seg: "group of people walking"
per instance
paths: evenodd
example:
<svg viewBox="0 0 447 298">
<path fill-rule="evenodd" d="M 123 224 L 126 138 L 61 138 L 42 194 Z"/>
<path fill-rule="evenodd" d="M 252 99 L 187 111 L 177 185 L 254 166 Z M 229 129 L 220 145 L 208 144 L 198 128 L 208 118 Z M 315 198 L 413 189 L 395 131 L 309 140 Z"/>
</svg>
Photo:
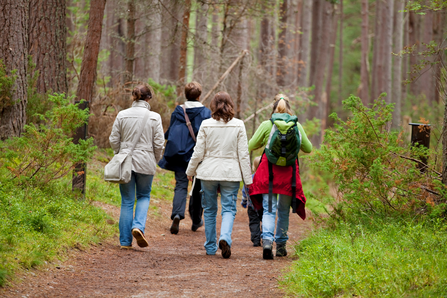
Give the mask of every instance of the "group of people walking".
<svg viewBox="0 0 447 298">
<path fill-rule="evenodd" d="M 231 254 L 232 240 L 231 236 L 237 208 L 237 199 L 241 180 L 244 184 L 242 206 L 246 208 L 249 216 L 251 237 L 254 246 L 263 246 L 263 259 L 273 259 L 273 243 L 276 242 L 276 256 L 281 257 L 287 255 L 286 247 L 290 208 L 305 220 L 305 199 L 299 174 L 298 153 L 301 150 L 308 153 L 312 150 L 312 146 L 296 116 L 293 116 L 287 96 L 279 93 L 274 99 L 272 118 L 263 122 L 248 142 L 244 122 L 234 117 L 234 104 L 229 94 L 225 92 L 218 92 L 211 101 L 209 110 L 200 103 L 201 85 L 195 81 L 185 86 L 186 103 L 177 106 L 172 114 L 169 129 L 163 134 L 160 115 L 151 111 L 149 119 L 145 124 L 143 133 L 137 143 L 132 156 L 132 177 L 129 183 L 120 185 L 122 201 L 119 225 L 121 249 L 132 249 L 132 235 L 141 248 L 149 245 L 144 235 L 145 223 L 149 204 L 152 181 L 157 163 L 162 168 L 175 172 L 175 184 L 170 233 L 175 234 L 179 233 L 180 221 L 185 218 L 185 213 L 189 181 L 193 182 L 188 210 L 192 221 L 191 229 L 195 231 L 204 225 L 206 238 L 204 246 L 207 255 L 215 255 L 219 248 L 223 258 L 229 258 Z M 134 88 L 132 107 L 119 113 L 114 123 L 109 142 L 116 153 L 126 150 L 126 144 L 132 142 L 139 121 L 146 109 L 150 109 L 149 102 L 153 95 L 150 86 L 141 85 Z M 216 222 L 219 192 L 220 194 L 222 220 L 219 239 L 216 234 Z M 265 146 L 265 152 L 261 157 L 255 158 L 253 168 L 251 165 L 249 152 Z M 135 216 L 133 213 L 136 195 Z"/>
</svg>

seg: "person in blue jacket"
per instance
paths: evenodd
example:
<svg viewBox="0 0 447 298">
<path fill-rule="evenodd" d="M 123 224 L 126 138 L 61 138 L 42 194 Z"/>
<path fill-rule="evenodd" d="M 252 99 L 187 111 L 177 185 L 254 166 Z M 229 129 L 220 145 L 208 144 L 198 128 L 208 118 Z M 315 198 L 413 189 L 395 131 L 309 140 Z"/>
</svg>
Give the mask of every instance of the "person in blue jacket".
<svg viewBox="0 0 447 298">
<path fill-rule="evenodd" d="M 190 82 L 185 87 L 185 96 L 187 100 L 183 105 L 178 105 L 172 114 L 169 128 L 164 135 L 167 141 L 163 158 L 159 163 L 159 167 L 175 172 L 176 185 L 174 191 L 173 207 L 171 215 L 172 224 L 169 231 L 173 234 L 179 233 L 179 222 L 185 218 L 185 212 L 188 184 L 189 182 L 186 174 L 186 170 L 194 150 L 195 142 L 195 138 L 197 135 L 202 121 L 211 117 L 211 111 L 200 103 L 199 100 L 202 90 L 201 84 L 195 82 Z M 202 215 L 203 211 L 201 203 L 201 180 L 195 179 L 192 195 L 190 198 L 189 211 L 192 221 L 192 231 L 196 231 L 199 227 L 203 226 Z M 192 136 L 185 119 L 185 111 L 186 111 L 194 136 L 194 140 Z"/>
</svg>

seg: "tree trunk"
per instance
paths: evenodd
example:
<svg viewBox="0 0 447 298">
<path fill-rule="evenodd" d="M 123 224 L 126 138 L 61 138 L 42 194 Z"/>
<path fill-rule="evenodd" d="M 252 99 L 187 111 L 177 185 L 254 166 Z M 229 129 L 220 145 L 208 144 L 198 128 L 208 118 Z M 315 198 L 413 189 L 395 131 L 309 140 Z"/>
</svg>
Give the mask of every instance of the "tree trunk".
<svg viewBox="0 0 447 298">
<path fill-rule="evenodd" d="M 196 35 L 197 37 L 194 41 L 194 68 L 193 77 L 195 81 L 204 82 L 206 75 L 207 63 L 206 56 L 206 52 L 204 46 L 204 41 L 207 41 L 208 27 L 208 4 L 199 2 L 197 3 L 196 20 Z"/>
<path fill-rule="evenodd" d="M 339 79 L 338 91 L 339 95 L 338 101 L 339 99 L 339 104 L 343 103 L 342 102 L 343 95 L 342 94 L 343 88 L 342 90 L 343 76 L 343 26 L 343 20 L 344 16 L 343 9 L 343 0 L 340 0 L 340 21 L 339 42 L 339 74 L 338 72 Z"/>
<path fill-rule="evenodd" d="M 299 86 L 303 87 L 307 87 L 309 85 L 308 80 L 309 75 L 308 74 L 310 68 L 309 65 L 310 64 L 309 57 L 310 43 L 310 39 L 312 20 L 312 10 L 313 0 L 304 0 L 302 15 L 302 32 L 303 30 L 301 41 L 301 55 L 300 60 L 301 62 L 299 70 Z"/>
<path fill-rule="evenodd" d="M 322 122 L 325 128 L 328 126 L 329 115 L 331 108 L 331 93 L 332 85 L 333 69 L 335 57 L 335 46 L 337 38 L 337 27 L 338 21 L 335 15 L 335 10 L 332 14 L 332 22 L 330 30 L 330 39 L 329 58 L 327 75 L 325 95 L 324 97 L 326 100 L 326 106 L 324 110 L 323 118 Z M 343 16 L 340 12 L 340 18 Z"/>
<path fill-rule="evenodd" d="M 130 0 L 128 3 L 127 27 L 126 46 L 126 54 L 125 59 L 126 71 L 124 77 L 124 81 L 129 82 L 133 80 L 134 71 L 135 49 L 135 21 L 136 23 L 135 14 L 135 0 Z"/>
<path fill-rule="evenodd" d="M 279 14 L 280 16 L 280 30 L 278 40 L 278 55 L 277 66 L 276 81 L 279 86 L 285 86 L 285 78 L 287 71 L 287 41 L 286 37 L 288 28 L 287 27 L 288 16 L 289 4 L 289 0 L 283 0 L 281 6 Z"/>
<path fill-rule="evenodd" d="M 147 64 L 147 73 L 148 77 L 153 79 L 155 82 L 160 83 L 161 70 L 161 66 L 160 62 L 161 58 L 161 51 L 162 39 L 161 41 L 162 33 L 162 15 L 160 11 L 161 9 L 158 4 L 158 0 L 153 0 L 152 2 L 154 7 L 157 9 L 157 13 L 152 15 L 152 29 L 147 36 L 149 41 L 144 44 L 149 46 L 149 56 Z"/>
<path fill-rule="evenodd" d="M 309 78 L 309 86 L 314 85 L 317 79 L 315 75 L 317 71 L 317 64 L 321 54 L 325 55 L 328 53 L 323 53 L 319 52 L 320 46 L 322 42 L 322 35 L 326 33 L 322 28 L 323 20 L 324 22 L 323 15 L 323 8 L 326 1 L 324 0 L 314 0 L 314 4 L 312 10 L 312 33 L 310 61 Z"/>
<path fill-rule="evenodd" d="M 89 15 L 88 30 L 84 50 L 78 87 L 76 94 L 77 100 L 83 99 L 91 103 L 93 96 L 97 73 L 97 66 L 103 19 L 106 0 L 97 0 L 91 2 L 90 12 Z"/>
<path fill-rule="evenodd" d="M 383 27 L 383 57 L 384 71 L 382 77 L 382 81 L 383 91 L 387 93 L 387 95 L 385 99 L 387 103 L 393 102 L 392 97 L 392 48 L 393 36 L 394 0 L 385 0 L 385 5 L 383 11 L 383 17 L 382 21 Z"/>
<path fill-rule="evenodd" d="M 7 75 L 11 78 L 11 71 L 17 70 L 15 84 L 8 94 L 4 94 L 5 89 L 0 90 L 0 140 L 4 140 L 10 137 L 19 136 L 22 132 L 26 119 L 27 91 L 28 39 L 28 24 L 29 0 L 2 0 L 0 7 L 0 59 L 4 64 Z"/>
<path fill-rule="evenodd" d="M 379 0 L 374 3 L 376 4 L 375 23 L 374 37 L 373 52 L 371 87 L 371 97 L 370 99 L 372 103 L 379 95 L 381 87 L 379 84 L 380 76 L 382 75 L 379 68 L 381 68 L 383 57 L 380 51 L 381 47 L 380 48 L 381 32 L 382 34 L 381 25 L 381 10 L 382 0 Z"/>
<path fill-rule="evenodd" d="M 292 82 L 295 86 L 299 81 L 299 74 L 301 65 L 300 61 L 301 51 L 301 33 L 300 35 L 301 29 L 301 24 L 303 5 L 303 0 L 297 0 L 296 7 L 294 13 L 294 30 L 293 35 L 294 44 L 292 53 L 289 55 L 294 64 L 293 69 L 289 75 L 290 77 L 289 82 Z"/>
<path fill-rule="evenodd" d="M 434 100 L 434 93 L 435 87 L 433 79 L 434 75 L 434 67 L 429 66 L 422 70 L 419 78 L 418 78 L 420 86 L 420 90 L 421 94 L 425 95 L 427 102 L 431 105 Z M 423 32 L 421 40 L 424 44 L 429 44 L 433 39 L 433 21 L 434 13 L 431 11 L 427 11 L 423 17 L 422 24 L 423 27 L 422 32 Z M 426 50 L 426 48 L 422 43 L 420 46 L 420 51 Z M 427 59 L 432 59 L 431 57 Z"/>
<path fill-rule="evenodd" d="M 66 23 L 66 1 L 62 0 L 30 0 L 29 9 L 29 25 L 28 29 L 29 37 L 29 53 L 32 57 L 33 61 L 36 65 L 36 70 L 39 71 L 39 75 L 36 86 L 38 93 L 55 92 L 62 93 L 66 93 L 68 89 L 66 74 L 67 67 L 66 62 L 67 53 L 66 50 L 66 38 L 67 34 Z"/>
<path fill-rule="evenodd" d="M 179 82 L 177 92 L 177 96 L 180 96 L 183 92 L 186 78 L 187 58 L 187 42 L 189 26 L 189 22 L 191 6 L 191 0 L 185 0 L 184 6 L 184 11 L 182 20 L 183 22 L 181 40 L 180 50 L 179 69 Z"/>
<path fill-rule="evenodd" d="M 393 114 L 392 128 L 397 129 L 399 128 L 401 122 L 402 82 L 402 57 L 398 56 L 394 56 L 393 65 L 393 77 L 392 82 L 393 86 L 392 95 L 392 99 L 395 104 Z M 405 5 L 404 1 L 397 0 L 395 10 L 395 23 L 394 34 L 395 38 L 394 43 L 394 52 L 399 53 L 403 48 L 403 29 L 404 13 L 400 11 L 402 11 Z"/>
<path fill-rule="evenodd" d="M 361 49 L 362 53 L 361 60 L 361 82 L 359 96 L 365 106 L 369 103 L 368 93 L 369 95 L 369 77 L 368 68 L 369 46 L 369 40 L 368 36 L 369 32 L 369 28 L 368 5 L 368 0 L 362 0 L 362 22 L 361 45 Z"/>
</svg>

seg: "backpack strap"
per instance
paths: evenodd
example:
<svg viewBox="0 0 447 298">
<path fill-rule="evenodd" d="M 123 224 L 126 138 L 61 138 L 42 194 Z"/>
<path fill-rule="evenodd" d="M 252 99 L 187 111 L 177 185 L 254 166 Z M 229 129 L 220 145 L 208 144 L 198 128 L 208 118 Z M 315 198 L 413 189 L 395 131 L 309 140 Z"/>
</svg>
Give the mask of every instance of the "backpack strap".
<svg viewBox="0 0 447 298">
<path fill-rule="evenodd" d="M 196 138 L 192 128 L 191 123 L 188 116 L 186 112 L 186 109 L 184 105 L 182 105 L 183 111 L 184 111 L 184 115 L 186 123 L 187 126 L 191 136 L 194 142 L 196 142 Z"/>
<path fill-rule="evenodd" d="M 297 204 L 296 199 L 296 162 L 295 162 L 292 167 L 293 167 L 292 180 L 292 213 L 296 213 Z"/>
<path fill-rule="evenodd" d="M 272 213 L 272 205 L 273 187 L 273 171 L 272 164 L 269 160 L 268 162 L 269 174 L 269 197 L 268 208 L 268 212 Z"/>
</svg>

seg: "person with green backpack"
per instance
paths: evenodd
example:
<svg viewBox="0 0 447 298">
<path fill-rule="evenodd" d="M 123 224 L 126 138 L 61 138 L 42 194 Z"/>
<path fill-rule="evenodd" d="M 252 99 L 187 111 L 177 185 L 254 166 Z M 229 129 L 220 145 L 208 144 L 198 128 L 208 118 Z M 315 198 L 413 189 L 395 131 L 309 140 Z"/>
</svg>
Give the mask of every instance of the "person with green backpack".
<svg viewBox="0 0 447 298">
<path fill-rule="evenodd" d="M 254 206 L 257 210 L 264 208 L 262 224 L 263 259 L 273 259 L 273 242 L 276 242 L 276 257 L 282 257 L 287 255 L 286 244 L 288 237 L 289 218 L 290 208 L 304 220 L 306 218 L 305 207 L 306 199 L 303 192 L 299 171 L 298 154 L 300 150 L 306 153 L 311 153 L 312 145 L 296 116 L 292 115 L 288 97 L 283 94 L 276 95 L 271 118 L 260 125 L 249 142 L 249 152 L 265 146 L 265 150 L 249 191 Z M 275 233 L 275 226 L 276 212 L 278 216 Z"/>
</svg>

